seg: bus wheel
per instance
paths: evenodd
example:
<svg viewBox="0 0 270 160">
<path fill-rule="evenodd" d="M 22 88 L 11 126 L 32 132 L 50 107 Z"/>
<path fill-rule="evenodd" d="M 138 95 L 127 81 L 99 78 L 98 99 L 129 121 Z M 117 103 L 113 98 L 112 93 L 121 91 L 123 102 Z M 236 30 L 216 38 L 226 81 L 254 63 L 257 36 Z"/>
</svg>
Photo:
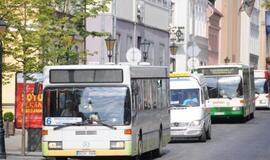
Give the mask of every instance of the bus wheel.
<svg viewBox="0 0 270 160">
<path fill-rule="evenodd" d="M 209 125 L 208 132 L 207 130 L 206 137 L 207 139 L 211 139 L 212 138 L 211 133 L 211 125 Z"/>
<path fill-rule="evenodd" d="M 206 133 L 205 129 L 203 129 L 201 137 L 198 139 L 202 142 L 206 142 Z"/>
<path fill-rule="evenodd" d="M 142 160 L 142 155 L 143 145 L 141 135 L 138 141 L 138 151 L 137 155 L 133 158 L 131 159 L 138 160 Z"/>
<path fill-rule="evenodd" d="M 254 117 L 254 113 L 253 111 L 250 115 L 250 119 L 253 119 Z"/>
<path fill-rule="evenodd" d="M 159 135 L 159 145 L 157 149 L 153 151 L 154 158 L 155 157 L 160 157 L 162 152 L 163 140 L 162 128 L 161 130 L 160 128 Z"/>
<path fill-rule="evenodd" d="M 63 157 L 55 157 L 55 160 L 67 160 L 69 158 Z"/>
</svg>

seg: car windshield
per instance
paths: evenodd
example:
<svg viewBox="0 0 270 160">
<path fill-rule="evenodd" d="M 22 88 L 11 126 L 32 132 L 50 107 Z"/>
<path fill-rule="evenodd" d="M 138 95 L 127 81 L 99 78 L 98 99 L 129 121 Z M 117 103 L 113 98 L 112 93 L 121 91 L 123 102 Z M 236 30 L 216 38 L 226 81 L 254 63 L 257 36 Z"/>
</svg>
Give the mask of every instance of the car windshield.
<svg viewBox="0 0 270 160">
<path fill-rule="evenodd" d="M 268 93 L 268 83 L 267 85 L 268 81 L 265 79 L 255 79 L 255 89 L 256 93 L 263 94 L 264 93 Z"/>
<path fill-rule="evenodd" d="M 235 77 L 206 77 L 208 89 L 209 94 L 209 98 L 230 98 L 241 97 L 243 96 L 243 92 L 242 79 L 239 77 L 233 76 Z"/>
<path fill-rule="evenodd" d="M 174 107 L 195 107 L 200 105 L 200 102 L 199 89 L 175 89 L 171 90 L 171 105 Z"/>
<path fill-rule="evenodd" d="M 112 125 L 126 125 L 130 124 L 131 109 L 130 102 L 130 96 L 129 91 L 127 87 L 85 87 L 81 88 L 46 88 L 44 92 L 44 118 L 49 117 L 67 117 L 65 118 L 74 117 L 80 117 L 84 120 L 91 120 L 100 121 Z"/>
</svg>

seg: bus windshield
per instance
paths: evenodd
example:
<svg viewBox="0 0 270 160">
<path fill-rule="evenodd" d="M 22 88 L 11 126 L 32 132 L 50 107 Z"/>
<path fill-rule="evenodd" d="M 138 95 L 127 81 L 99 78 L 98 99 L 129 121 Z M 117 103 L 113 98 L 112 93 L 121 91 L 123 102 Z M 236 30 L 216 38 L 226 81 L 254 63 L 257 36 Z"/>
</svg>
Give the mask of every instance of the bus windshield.
<svg viewBox="0 0 270 160">
<path fill-rule="evenodd" d="M 267 93 L 268 93 L 268 84 L 266 83 L 268 83 L 267 79 L 255 79 L 255 89 L 256 93 L 260 94 Z"/>
<path fill-rule="evenodd" d="M 90 87 L 62 88 L 46 88 L 44 91 L 44 114 L 43 112 L 44 118 L 49 117 L 80 117 L 84 120 L 94 120 L 103 122 L 112 125 L 126 125 L 130 124 L 131 117 L 131 109 L 130 96 L 129 91 L 127 87 L 102 87 L 88 86 Z"/>
<path fill-rule="evenodd" d="M 171 91 L 171 105 L 174 107 L 193 107 L 200 106 L 199 89 L 174 89 L 172 90 Z"/>
<path fill-rule="evenodd" d="M 209 98 L 229 98 L 229 99 L 243 96 L 243 91 L 242 80 L 241 78 L 237 76 L 232 76 L 234 77 L 206 77 L 208 89 L 209 94 Z"/>
</svg>

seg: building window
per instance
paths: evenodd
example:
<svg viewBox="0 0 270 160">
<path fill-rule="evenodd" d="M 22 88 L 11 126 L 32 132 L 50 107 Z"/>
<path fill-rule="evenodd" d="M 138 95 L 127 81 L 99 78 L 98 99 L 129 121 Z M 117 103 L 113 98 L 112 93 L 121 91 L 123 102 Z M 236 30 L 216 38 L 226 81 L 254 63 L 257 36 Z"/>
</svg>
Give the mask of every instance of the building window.
<svg viewBox="0 0 270 160">
<path fill-rule="evenodd" d="M 132 43 L 133 45 L 132 41 L 133 43 L 132 38 L 132 36 L 127 36 L 127 50 L 133 46 Z"/>
<path fill-rule="evenodd" d="M 215 1 L 217 0 L 209 0 L 209 2 L 210 2 L 214 5 L 215 5 Z"/>
</svg>

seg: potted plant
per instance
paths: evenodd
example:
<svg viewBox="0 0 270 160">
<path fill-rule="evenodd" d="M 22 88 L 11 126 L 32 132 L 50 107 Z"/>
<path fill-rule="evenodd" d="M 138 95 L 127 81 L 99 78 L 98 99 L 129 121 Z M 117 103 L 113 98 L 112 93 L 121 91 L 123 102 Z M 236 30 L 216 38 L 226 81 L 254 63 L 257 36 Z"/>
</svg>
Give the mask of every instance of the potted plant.
<svg viewBox="0 0 270 160">
<path fill-rule="evenodd" d="M 10 135 L 14 135 L 15 133 L 15 126 L 13 121 L 14 119 L 14 114 L 11 112 L 6 112 L 3 117 L 4 122 L 4 126 L 6 137 L 8 137 Z"/>
</svg>

